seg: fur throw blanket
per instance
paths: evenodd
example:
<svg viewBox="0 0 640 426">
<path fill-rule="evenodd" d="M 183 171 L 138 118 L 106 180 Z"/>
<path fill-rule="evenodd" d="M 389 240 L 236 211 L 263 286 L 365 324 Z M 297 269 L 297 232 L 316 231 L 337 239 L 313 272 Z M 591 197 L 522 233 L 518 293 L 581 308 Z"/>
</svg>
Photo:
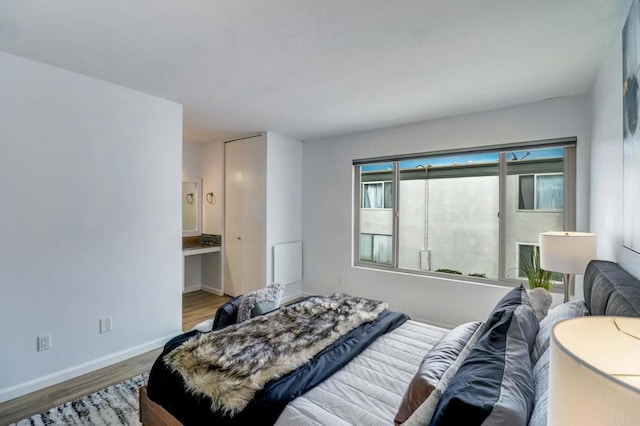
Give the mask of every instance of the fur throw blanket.
<svg viewBox="0 0 640 426">
<path fill-rule="evenodd" d="M 166 355 L 163 360 L 173 371 L 181 374 L 189 391 L 196 396 L 205 395 L 211 398 L 213 411 L 221 411 L 230 417 L 243 410 L 259 390 L 268 382 L 288 374 L 306 363 L 321 351 L 342 336 L 363 324 L 375 320 L 387 307 L 386 303 L 340 294 L 325 297 L 313 297 L 294 305 L 285 307 L 266 316 L 255 317 L 245 322 L 233 325 L 221 330 L 196 335 Z"/>
</svg>

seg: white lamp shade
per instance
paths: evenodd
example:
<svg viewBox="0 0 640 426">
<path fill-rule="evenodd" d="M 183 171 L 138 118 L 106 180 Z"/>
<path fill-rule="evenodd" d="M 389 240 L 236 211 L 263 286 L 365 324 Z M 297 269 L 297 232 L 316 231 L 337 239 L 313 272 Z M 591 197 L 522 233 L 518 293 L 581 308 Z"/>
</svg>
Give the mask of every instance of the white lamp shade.
<svg viewBox="0 0 640 426">
<path fill-rule="evenodd" d="M 545 270 L 555 272 L 571 274 L 583 274 L 589 261 L 596 258 L 596 235 L 591 233 L 575 232 L 546 232 L 539 234 L 540 254 L 540 267 Z"/>
<path fill-rule="evenodd" d="M 578 318 L 560 322 L 554 327 L 551 338 L 550 355 L 548 425 L 572 426 L 577 425 L 631 425 L 640 423 L 640 338 L 635 336 L 640 336 L 640 318 L 635 318 L 598 316 Z"/>
</svg>

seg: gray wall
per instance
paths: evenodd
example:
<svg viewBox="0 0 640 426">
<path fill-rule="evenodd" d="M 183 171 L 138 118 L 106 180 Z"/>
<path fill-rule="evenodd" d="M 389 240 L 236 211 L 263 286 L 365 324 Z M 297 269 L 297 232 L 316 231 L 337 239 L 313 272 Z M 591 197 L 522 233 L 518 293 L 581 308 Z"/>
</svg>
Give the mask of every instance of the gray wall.
<svg viewBox="0 0 640 426">
<path fill-rule="evenodd" d="M 598 243 L 598 254 L 601 259 L 616 261 L 636 276 L 640 277 L 640 255 L 623 247 L 623 188 L 622 73 L 622 52 L 621 31 L 631 4 L 630 0 L 620 1 L 620 10 L 618 24 L 591 93 L 592 139 L 591 172 L 591 231 L 597 233 Z"/>
<path fill-rule="evenodd" d="M 581 97 L 526 105 L 500 110 L 366 132 L 314 141 L 305 141 L 303 173 L 303 235 L 305 246 L 303 287 L 305 292 L 325 294 L 336 291 L 341 291 L 388 301 L 392 309 L 404 311 L 416 318 L 451 325 L 485 317 L 495 303 L 506 291 L 505 287 L 459 281 L 454 278 L 438 278 L 387 272 L 352 266 L 353 176 L 352 160 L 390 155 L 472 147 L 573 136 L 577 136 L 577 228 L 586 231 L 589 221 L 589 147 L 590 141 L 589 98 Z"/>
<path fill-rule="evenodd" d="M 81 75 L 0 52 L 0 223 L 0 339 L 2 346 L 0 353 L 0 402 L 156 348 L 181 330 L 181 167 L 182 109 L 181 105 Z M 36 352 L 36 335 L 52 334 L 52 350 Z M 112 317 L 113 332 L 99 334 L 99 319 L 103 317 Z"/>
</svg>

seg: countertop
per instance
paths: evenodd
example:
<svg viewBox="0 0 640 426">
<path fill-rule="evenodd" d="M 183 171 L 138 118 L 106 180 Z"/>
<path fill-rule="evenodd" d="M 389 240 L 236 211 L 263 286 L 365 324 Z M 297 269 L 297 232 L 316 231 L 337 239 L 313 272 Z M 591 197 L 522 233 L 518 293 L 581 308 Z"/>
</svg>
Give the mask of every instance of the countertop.
<svg viewBox="0 0 640 426">
<path fill-rule="evenodd" d="M 214 245 L 197 244 L 195 245 L 190 245 L 183 248 L 183 256 L 196 255 L 208 253 L 220 252 L 222 247 Z"/>
</svg>

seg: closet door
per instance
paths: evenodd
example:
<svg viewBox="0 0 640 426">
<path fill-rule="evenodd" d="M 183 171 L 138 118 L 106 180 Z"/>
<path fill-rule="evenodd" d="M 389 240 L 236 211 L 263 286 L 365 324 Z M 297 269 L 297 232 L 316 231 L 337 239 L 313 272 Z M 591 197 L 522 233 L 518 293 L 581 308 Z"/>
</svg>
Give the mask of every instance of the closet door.
<svg viewBox="0 0 640 426">
<path fill-rule="evenodd" d="M 225 239 L 224 250 L 225 254 L 224 271 L 224 293 L 235 296 L 242 294 L 242 242 L 241 238 L 242 218 L 242 141 L 225 143 Z"/>
<path fill-rule="evenodd" d="M 243 294 L 265 287 L 266 283 L 266 170 L 267 157 L 266 142 L 261 136 L 242 140 L 243 145 L 242 152 L 242 240 L 242 286 Z"/>
<path fill-rule="evenodd" d="M 266 267 L 266 145 L 262 137 L 256 137 L 225 143 L 225 268 L 224 285 L 225 293 L 235 296 L 265 287 Z"/>
</svg>

